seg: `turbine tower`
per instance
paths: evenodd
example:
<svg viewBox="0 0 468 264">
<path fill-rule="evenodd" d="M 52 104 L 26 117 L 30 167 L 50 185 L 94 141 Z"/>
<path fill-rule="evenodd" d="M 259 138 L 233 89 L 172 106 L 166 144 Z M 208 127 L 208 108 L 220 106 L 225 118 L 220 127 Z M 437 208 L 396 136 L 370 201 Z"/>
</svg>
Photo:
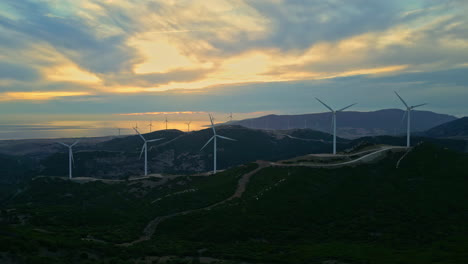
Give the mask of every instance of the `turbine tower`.
<svg viewBox="0 0 468 264">
<path fill-rule="evenodd" d="M 144 154 L 145 159 L 144 166 L 144 176 L 147 176 L 147 143 L 149 143 L 157 141 L 164 139 L 164 138 L 157 139 L 147 140 L 141 135 L 137 129 L 138 128 L 134 128 L 134 129 L 142 139 L 144 142 L 139 158 L 141 159 L 141 157 L 144 151 L 145 156 Z"/>
<path fill-rule="evenodd" d="M 67 144 L 60 142 L 56 142 L 66 147 L 68 147 L 69 151 L 69 179 L 73 178 L 72 177 L 72 164 L 74 161 L 73 157 L 73 153 L 72 148 L 80 141 L 78 140 L 73 143 L 74 144 L 68 145 Z"/>
<path fill-rule="evenodd" d="M 356 103 L 350 105 L 335 111 L 330 107 L 320 100 L 321 99 L 316 98 L 319 102 L 331 111 L 332 115 L 332 119 L 333 135 L 333 154 L 336 154 L 336 114 L 345 110 L 346 109 L 350 108 L 350 107 L 355 105 Z"/>
<path fill-rule="evenodd" d="M 200 151 L 204 149 L 213 139 L 214 141 L 214 165 L 213 174 L 216 174 L 217 170 L 217 138 L 225 139 L 228 140 L 235 141 L 237 140 L 233 139 L 227 137 L 221 136 L 216 133 L 215 127 L 213 122 L 214 118 L 209 114 L 211 125 L 213 131 L 213 135 L 205 144 L 200 150 Z"/>
<path fill-rule="evenodd" d="M 165 120 L 165 128 L 167 131 L 168 127 L 168 120 L 166 115 Z"/>
<path fill-rule="evenodd" d="M 420 105 L 409 106 L 396 91 L 394 91 L 397 96 L 402 102 L 405 105 L 406 109 L 405 113 L 402 120 L 405 118 L 405 114 L 407 117 L 407 143 L 406 147 L 409 148 L 410 146 L 410 135 L 411 133 L 410 128 L 411 120 L 410 115 L 412 110 L 416 108 L 427 104 L 428 103 L 418 104 Z"/>
</svg>

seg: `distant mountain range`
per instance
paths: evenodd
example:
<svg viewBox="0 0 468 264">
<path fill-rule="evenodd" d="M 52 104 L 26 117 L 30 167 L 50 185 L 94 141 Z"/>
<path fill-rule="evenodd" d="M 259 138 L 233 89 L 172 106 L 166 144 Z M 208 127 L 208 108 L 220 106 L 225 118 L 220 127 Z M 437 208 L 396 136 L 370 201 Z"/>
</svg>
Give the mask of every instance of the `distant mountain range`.
<svg viewBox="0 0 468 264">
<path fill-rule="evenodd" d="M 371 112 L 357 112 L 351 111 L 341 112 L 337 114 L 337 135 L 346 138 L 356 138 L 364 136 L 389 135 L 399 135 L 406 132 L 406 118 L 403 121 L 404 111 L 399 109 L 387 109 Z M 249 119 L 231 122 L 235 124 L 250 128 L 282 130 L 298 128 L 305 128 L 331 133 L 331 113 L 323 113 L 292 115 L 270 115 Z M 412 111 L 412 132 L 424 131 L 434 127 L 458 119 L 454 116 L 427 111 Z"/>
<path fill-rule="evenodd" d="M 432 128 L 425 132 L 426 137 L 427 136 L 433 137 L 460 138 L 468 138 L 468 117 L 464 117 L 459 119 L 458 119 Z"/>
</svg>

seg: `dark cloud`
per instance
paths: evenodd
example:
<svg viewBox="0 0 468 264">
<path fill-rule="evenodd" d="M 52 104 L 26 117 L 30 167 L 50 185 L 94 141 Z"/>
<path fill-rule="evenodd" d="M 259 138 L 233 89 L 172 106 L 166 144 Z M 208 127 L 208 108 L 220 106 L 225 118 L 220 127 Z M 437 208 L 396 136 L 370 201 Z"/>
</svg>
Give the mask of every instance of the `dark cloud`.
<svg viewBox="0 0 468 264">
<path fill-rule="evenodd" d="M 370 31 L 383 30 L 391 26 L 399 14 L 397 5 L 394 1 L 378 0 L 336 1 L 306 0 L 292 0 L 274 4 L 270 1 L 252 1 L 248 2 L 258 13 L 269 21 L 268 29 L 270 33 L 267 37 L 258 39 L 250 37 L 248 32 L 236 35 L 236 41 L 224 40 L 213 38 L 209 39 L 210 43 L 224 53 L 236 53 L 255 48 L 278 48 L 284 51 L 305 49 L 320 41 L 335 41 L 347 38 L 354 35 Z M 203 32 L 197 34 L 203 36 Z"/>
<path fill-rule="evenodd" d="M 106 79 L 106 84 L 111 85 L 130 85 L 138 87 L 152 87 L 173 82 L 185 82 L 198 80 L 205 76 L 209 71 L 207 70 L 198 69 L 194 70 L 181 69 L 179 70 L 175 70 L 165 73 L 154 73 L 142 74 L 126 73 L 128 74 L 121 73 L 114 75 L 107 75 L 102 77 Z"/>
<path fill-rule="evenodd" d="M 0 61 L 0 79 L 6 79 L 22 81 L 33 81 L 39 79 L 40 75 L 38 71 L 37 70 L 26 65 L 3 62 Z"/>
<path fill-rule="evenodd" d="M 96 73 L 104 73 L 124 71 L 129 71 L 134 63 L 140 60 L 135 49 L 125 45 L 126 35 L 115 35 L 106 37 L 100 36 L 94 27 L 99 25 L 92 25 L 76 17 L 66 17 L 52 16 L 48 6 L 44 2 L 40 3 L 26 0 L 22 1 L 4 0 L 10 5 L 22 16 L 14 20 L 0 16 L 0 26 L 16 32 L 21 33 L 34 41 L 38 41 L 48 43 L 52 46 L 87 70 Z"/>
</svg>

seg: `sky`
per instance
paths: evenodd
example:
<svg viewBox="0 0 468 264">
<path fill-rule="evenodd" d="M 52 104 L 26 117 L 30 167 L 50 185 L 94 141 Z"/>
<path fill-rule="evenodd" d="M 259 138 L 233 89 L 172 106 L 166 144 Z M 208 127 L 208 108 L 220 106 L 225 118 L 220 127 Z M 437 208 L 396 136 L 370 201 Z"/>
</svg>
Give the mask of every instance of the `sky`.
<svg viewBox="0 0 468 264">
<path fill-rule="evenodd" d="M 161 129 L 165 116 L 179 122 L 177 128 L 183 127 L 185 121 L 208 122 L 206 112 L 214 113 L 218 121 L 227 120 L 227 113 L 233 112 L 237 119 L 273 113 L 288 114 L 321 112 L 326 110 L 313 97 L 318 97 L 336 108 L 356 102 L 355 111 L 371 111 L 386 108 L 403 108 L 393 91 L 398 91 L 410 104 L 429 103 L 424 110 L 460 116 L 468 115 L 468 0 L 458 0 L 202 0 L 1 0 L 0 5 L 0 138 L 50 137 L 76 134 L 80 136 L 105 134 L 119 125 L 129 129 L 135 121 L 147 125 L 152 119 Z"/>
</svg>

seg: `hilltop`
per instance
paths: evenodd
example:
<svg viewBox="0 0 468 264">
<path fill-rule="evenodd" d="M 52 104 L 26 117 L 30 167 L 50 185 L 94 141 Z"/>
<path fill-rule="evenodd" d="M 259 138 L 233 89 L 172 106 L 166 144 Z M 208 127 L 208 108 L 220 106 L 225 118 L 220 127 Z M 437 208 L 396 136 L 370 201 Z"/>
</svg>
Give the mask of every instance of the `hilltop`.
<svg viewBox="0 0 468 264">
<path fill-rule="evenodd" d="M 424 133 L 427 136 L 433 137 L 456 138 L 463 138 L 468 139 L 468 117 L 465 117 L 440 125 L 428 130 Z"/>
<path fill-rule="evenodd" d="M 237 141 L 218 140 L 218 169 L 226 169 L 258 160 L 276 161 L 309 154 L 330 153 L 332 145 L 332 136 L 326 133 L 309 129 L 269 130 L 251 129 L 236 125 L 219 125 L 217 131 L 221 135 L 238 140 Z M 143 175 L 143 160 L 139 159 L 143 142 L 137 134 L 129 136 L 111 137 L 107 140 L 88 138 L 82 139 L 79 144 L 74 147 L 74 158 L 73 177 L 83 177 L 117 179 L 122 179 Z M 186 174 L 207 172 L 213 169 L 213 145 L 211 144 L 201 151 L 200 149 L 212 135 L 211 128 L 198 131 L 184 132 L 177 130 L 164 130 L 143 134 L 146 139 L 165 138 L 148 145 L 148 165 L 150 174 Z M 5 172 L 2 176 L 2 182 L 15 182 L 17 178 L 31 178 L 37 176 L 64 176 L 68 171 L 68 154 L 67 149 L 56 143 L 57 139 L 47 141 L 44 153 L 40 152 L 41 148 L 32 141 L 17 141 L 14 145 L 19 146 L 19 150 L 11 149 L 16 155 L 2 155 L 7 162 L 0 163 L 0 170 Z M 405 146 L 406 138 L 401 136 L 380 136 L 376 137 L 364 137 L 352 141 L 337 137 L 337 151 L 349 151 L 365 145 L 377 145 L 382 144 L 398 146 Z M 412 145 L 422 142 L 429 142 L 459 151 L 467 151 L 467 141 L 438 138 L 412 137 Z M 67 143 L 75 141 L 77 139 L 59 139 Z M 28 145 L 33 148 L 29 152 Z"/>
</svg>

